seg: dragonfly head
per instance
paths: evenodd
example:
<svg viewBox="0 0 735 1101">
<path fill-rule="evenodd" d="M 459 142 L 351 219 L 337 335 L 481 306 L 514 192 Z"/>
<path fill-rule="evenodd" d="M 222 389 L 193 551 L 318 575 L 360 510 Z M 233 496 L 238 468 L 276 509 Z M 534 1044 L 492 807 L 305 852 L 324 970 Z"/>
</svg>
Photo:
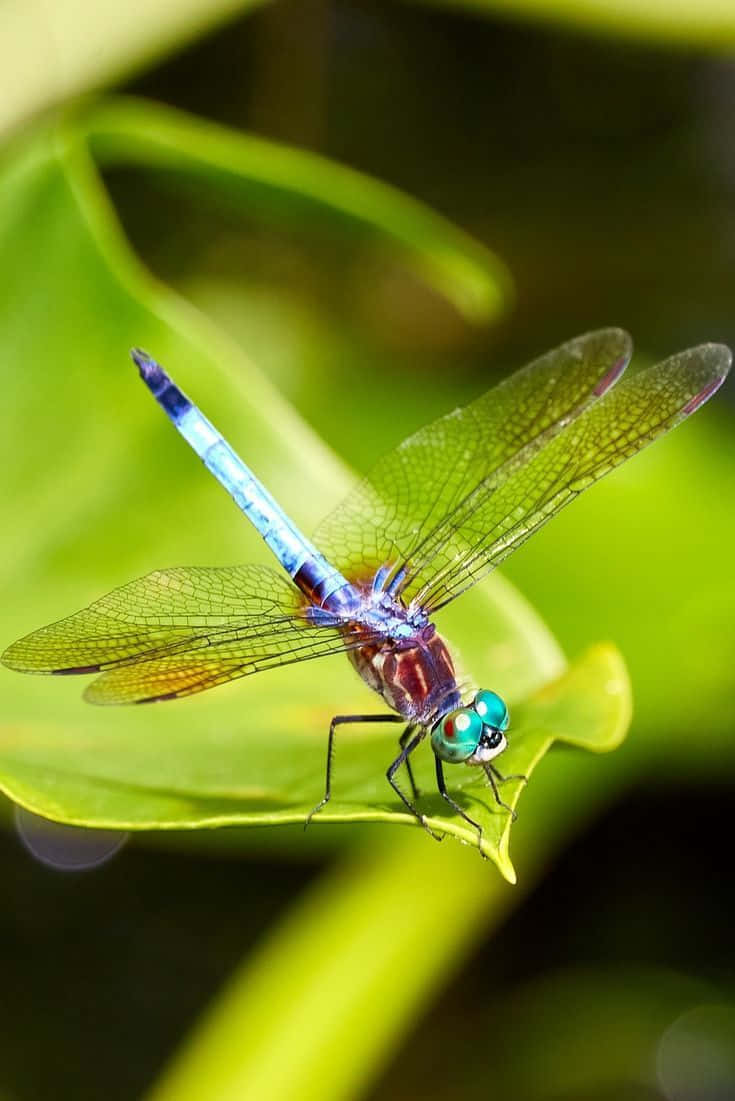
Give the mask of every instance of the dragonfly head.
<svg viewBox="0 0 735 1101">
<path fill-rule="evenodd" d="M 443 716 L 435 725 L 431 734 L 432 749 L 441 760 L 450 763 L 485 764 L 503 752 L 507 745 L 505 733 L 509 723 L 509 713 L 506 705 L 500 696 L 490 690 L 481 690 L 476 693 L 470 706 L 454 709 Z"/>
</svg>

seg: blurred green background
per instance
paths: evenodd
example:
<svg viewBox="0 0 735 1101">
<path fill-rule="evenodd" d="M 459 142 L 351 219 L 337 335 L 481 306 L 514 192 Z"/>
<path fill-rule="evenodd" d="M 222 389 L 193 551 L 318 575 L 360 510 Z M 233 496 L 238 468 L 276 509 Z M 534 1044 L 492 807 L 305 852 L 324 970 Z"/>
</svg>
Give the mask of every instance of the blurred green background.
<svg viewBox="0 0 735 1101">
<path fill-rule="evenodd" d="M 0 52 L 5 80 L 0 171 L 2 402 L 3 644 L 153 567 L 263 560 L 261 547 L 131 383 L 126 349 L 139 342 L 159 354 L 299 521 L 311 526 L 383 449 L 559 341 L 593 327 L 618 324 L 632 331 L 641 364 L 707 339 L 734 344 L 735 226 L 735 17 L 727 4 L 629 5 L 608 2 L 423 4 L 334 2 L 61 4 L 45 12 L 8 0 L 0 4 Z M 560 515 L 503 568 L 542 620 L 499 584 L 479 593 L 453 627 L 467 665 L 486 669 L 520 699 L 562 668 L 560 649 L 572 660 L 598 639 L 614 641 L 627 662 L 635 705 L 628 741 L 610 757 L 555 748 L 524 795 L 512 845 L 519 885 L 512 887 L 473 851 L 387 824 L 141 834 L 92 871 L 57 871 L 33 859 L 27 848 L 42 827 L 5 801 L 0 849 L 7 901 L 0 914 L 0 1101 L 117 1099 L 513 1098 L 517 1101 L 717 1101 L 735 1096 L 735 970 L 730 836 L 735 764 L 732 564 L 733 382 L 699 414 Z M 80 703 L 80 683 L 1 675 L 0 780 L 24 802 L 70 821 L 75 804 L 101 821 L 136 765 L 137 804 L 171 819 L 206 818 L 205 798 L 254 799 L 275 772 L 286 794 L 302 781 L 317 792 L 328 715 L 364 698 L 345 663 L 332 662 L 315 688 L 316 667 L 274 673 L 171 708 L 106 713 Z M 363 751 L 383 760 L 387 743 L 356 739 L 353 757 L 344 738 L 335 782 L 353 783 Z M 36 847 L 75 855 L 73 835 L 52 833 Z M 378 770 L 360 797 L 386 800 Z"/>
</svg>

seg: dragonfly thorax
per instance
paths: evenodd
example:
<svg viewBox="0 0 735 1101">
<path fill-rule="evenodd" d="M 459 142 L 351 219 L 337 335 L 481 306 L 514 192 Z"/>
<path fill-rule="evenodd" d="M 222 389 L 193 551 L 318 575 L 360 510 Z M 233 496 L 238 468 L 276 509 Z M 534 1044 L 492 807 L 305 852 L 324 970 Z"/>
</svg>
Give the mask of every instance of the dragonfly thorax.
<svg viewBox="0 0 735 1101">
<path fill-rule="evenodd" d="M 418 606 L 406 605 L 387 592 L 371 590 L 362 597 L 356 617 L 366 631 L 382 635 L 394 642 L 399 643 L 409 642 L 420 637 L 432 637 L 435 632 L 426 612 Z"/>
<path fill-rule="evenodd" d="M 432 725 L 441 714 L 458 706 L 462 699 L 456 682 L 454 665 L 446 643 L 430 623 L 417 631 L 413 629 L 403 638 L 386 638 L 377 642 L 369 642 L 349 653 L 350 660 L 364 681 L 385 700 L 390 707 L 409 721 L 428 727 Z"/>
</svg>

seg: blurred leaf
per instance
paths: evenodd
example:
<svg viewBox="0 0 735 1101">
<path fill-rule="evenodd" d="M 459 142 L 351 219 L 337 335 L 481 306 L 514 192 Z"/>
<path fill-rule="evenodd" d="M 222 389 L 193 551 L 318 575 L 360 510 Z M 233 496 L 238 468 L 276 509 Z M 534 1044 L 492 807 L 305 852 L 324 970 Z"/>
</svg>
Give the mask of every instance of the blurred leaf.
<svg viewBox="0 0 735 1101">
<path fill-rule="evenodd" d="M 669 1025 L 694 1006 L 712 1002 L 719 995 L 715 985 L 669 970 L 619 965 L 615 967 L 575 968 L 538 974 L 510 990 L 487 991 L 487 1000 L 475 1014 L 476 1027 L 483 1035 L 503 1035 L 503 1056 L 492 1067 L 493 1095 L 535 1101 L 551 1098 L 618 1098 L 627 1101 L 632 1096 L 661 1096 L 657 1093 L 630 1093 L 634 1083 L 656 1090 L 656 1052 Z M 487 1096 L 486 1076 L 487 1054 L 477 1047 L 475 1036 L 457 1035 L 454 1055 L 463 1069 L 463 1101 L 483 1101 Z M 416 1082 L 416 1095 L 423 1095 L 421 1079 Z"/>
<path fill-rule="evenodd" d="M 530 787 L 517 833 L 522 875 L 517 888 L 490 874 L 471 848 L 430 844 L 417 831 L 381 830 L 384 842 L 351 853 L 302 897 L 243 964 L 177 1054 L 146 1101 L 192 1101 L 206 1095 L 209 1101 L 234 1101 L 251 1093 L 262 1101 L 344 1101 L 366 1091 L 436 993 L 484 935 L 505 921 L 548 866 L 550 857 L 610 795 L 609 771 L 615 772 L 616 758 L 603 764 L 589 754 L 554 754 Z M 462 1059 L 464 1044 L 483 1065 L 480 1088 L 487 1092 L 487 1051 L 477 1045 L 477 1029 L 454 1037 L 452 1049 Z M 506 1038 L 503 1049 L 513 1053 L 533 1042 L 520 1019 L 514 1038 Z M 499 1034 L 477 1020 L 481 1035 Z M 499 1008 L 501 1027 L 508 1027 L 508 1016 Z"/>
<path fill-rule="evenodd" d="M 238 972 L 147 1097 L 147 1101 L 236 1101 L 247 1096 L 263 1101 L 343 1101 L 364 1091 L 413 1019 L 423 1010 L 429 997 L 464 953 L 489 909 L 502 912 L 520 897 L 469 852 L 451 851 L 413 836 L 354 853 L 301 898 Z"/>
<path fill-rule="evenodd" d="M 677 42 L 685 46 L 707 46 L 719 49 L 732 49 L 735 44 L 735 10 L 729 0 L 684 0 L 678 4 L 665 0 L 656 0 L 652 3 L 642 4 L 637 0 L 428 0 L 429 4 L 489 15 L 502 14 L 526 19 L 532 18 L 605 32 Z"/>
<path fill-rule="evenodd" d="M 0 66 L 3 73 L 3 96 L 0 102 L 0 134 L 29 115 L 65 98 L 102 85 L 147 64 L 243 9 L 259 6 L 265 0 L 167 0 L 150 3 L 145 0 L 128 0 L 123 5 L 112 0 L 57 0 L 50 4 L 36 4 L 23 0 L 4 0 L 0 7 Z"/>
<path fill-rule="evenodd" d="M 240 209 L 283 223 L 314 223 L 324 231 L 347 233 L 364 242 L 395 251 L 403 264 L 451 302 L 470 322 L 494 321 L 506 308 L 512 292 L 510 274 L 498 257 L 430 208 L 394 188 L 316 154 L 236 132 L 159 105 L 130 98 L 116 98 L 91 111 L 84 124 L 93 153 L 103 166 L 133 162 L 188 182 L 203 181 L 209 194 L 224 194 Z"/>
</svg>

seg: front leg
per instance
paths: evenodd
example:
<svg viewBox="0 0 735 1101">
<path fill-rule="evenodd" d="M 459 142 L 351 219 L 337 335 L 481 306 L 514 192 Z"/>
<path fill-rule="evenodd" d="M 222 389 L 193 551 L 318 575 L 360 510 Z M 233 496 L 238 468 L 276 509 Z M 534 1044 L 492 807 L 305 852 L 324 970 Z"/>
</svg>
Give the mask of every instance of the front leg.
<svg viewBox="0 0 735 1101">
<path fill-rule="evenodd" d="M 483 832 L 481 826 L 464 811 L 449 793 L 446 787 L 442 760 L 435 755 L 436 775 L 438 788 L 441 795 L 450 806 L 470 825 L 477 831 L 478 837 L 478 847 L 484 858 L 485 856 L 481 846 Z"/>
<path fill-rule="evenodd" d="M 331 773 L 337 725 L 352 723 L 364 723 L 403 722 L 402 716 L 385 714 L 380 715 L 358 715 L 336 716 L 331 720 L 329 731 L 327 754 L 325 789 L 324 796 L 308 815 L 304 823 L 304 830 L 308 827 L 312 819 L 329 801 L 331 797 Z"/>
<path fill-rule="evenodd" d="M 426 729 L 422 727 L 404 747 L 401 753 L 392 763 L 386 773 L 386 777 L 391 786 L 406 807 L 428 833 L 437 841 L 441 841 L 442 837 L 434 832 L 428 825 L 425 818 L 401 790 L 395 780 L 395 774 L 404 763 L 408 763 L 408 759 L 426 735 Z"/>
<path fill-rule="evenodd" d="M 509 782 L 513 780 L 521 780 L 524 784 L 528 784 L 528 777 L 524 774 L 513 774 L 503 775 L 497 767 L 493 764 L 489 765 L 489 766 L 496 779 L 500 783 Z"/>
<path fill-rule="evenodd" d="M 487 762 L 483 767 L 489 783 L 491 787 L 497 804 L 501 807 L 507 810 L 510 814 L 513 822 L 517 819 L 517 815 L 513 808 L 502 800 L 499 793 L 494 773 L 497 771 Z M 503 779 L 511 779 L 511 777 L 503 777 Z"/>
</svg>

